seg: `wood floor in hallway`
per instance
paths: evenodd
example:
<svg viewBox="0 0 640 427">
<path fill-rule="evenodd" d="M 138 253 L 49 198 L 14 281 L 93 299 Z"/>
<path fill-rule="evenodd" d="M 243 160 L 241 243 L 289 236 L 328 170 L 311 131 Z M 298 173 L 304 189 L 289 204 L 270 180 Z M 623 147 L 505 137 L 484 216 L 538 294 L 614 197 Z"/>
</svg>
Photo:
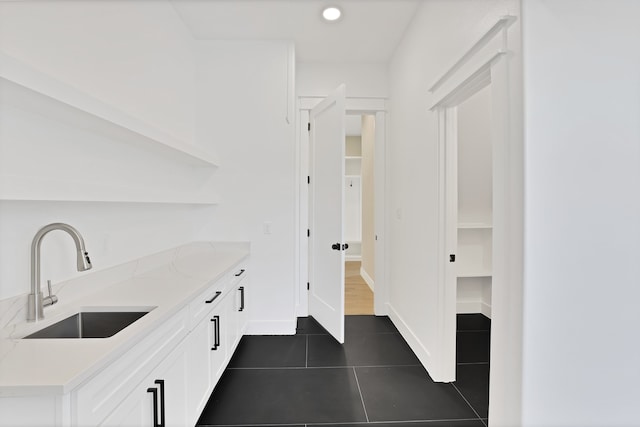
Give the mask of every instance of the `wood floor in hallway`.
<svg viewBox="0 0 640 427">
<path fill-rule="evenodd" d="M 345 315 L 374 315 L 373 304 L 373 293 L 360 274 L 361 261 L 347 261 L 345 264 Z"/>
</svg>

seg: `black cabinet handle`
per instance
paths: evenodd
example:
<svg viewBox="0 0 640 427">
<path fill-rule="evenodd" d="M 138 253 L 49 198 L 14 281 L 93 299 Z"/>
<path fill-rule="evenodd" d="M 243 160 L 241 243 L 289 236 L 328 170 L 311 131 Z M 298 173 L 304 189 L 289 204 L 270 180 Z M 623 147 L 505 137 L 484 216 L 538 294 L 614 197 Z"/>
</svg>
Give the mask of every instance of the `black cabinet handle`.
<svg viewBox="0 0 640 427">
<path fill-rule="evenodd" d="M 341 250 L 341 246 L 340 243 L 334 243 L 336 244 L 332 244 L 331 248 L 334 250 Z"/>
<path fill-rule="evenodd" d="M 236 275 L 235 273 L 235 277 L 241 276 L 245 271 L 245 269 L 241 269 L 240 272 L 239 271 Z"/>
<path fill-rule="evenodd" d="M 147 392 L 153 394 L 153 427 L 165 427 L 165 401 L 164 384 L 164 380 L 156 380 L 153 382 L 159 386 L 160 394 L 158 397 L 158 388 L 154 387 L 147 388 Z M 160 403 L 160 415 L 158 412 L 158 400 Z"/>
<path fill-rule="evenodd" d="M 158 422 L 158 404 L 157 395 L 158 391 L 156 387 L 151 387 L 147 389 L 147 393 L 152 393 L 153 397 L 153 427 L 161 427 L 161 426 Z"/>
<path fill-rule="evenodd" d="M 219 315 L 215 315 L 211 320 L 214 324 L 214 346 L 210 349 L 216 351 L 220 346 L 220 319 Z"/>
<path fill-rule="evenodd" d="M 244 286 L 242 286 L 238 288 L 240 292 L 241 298 L 241 302 L 240 307 L 238 311 L 243 311 L 245 307 L 245 290 Z"/>
<path fill-rule="evenodd" d="M 160 420 L 159 427 L 165 427 L 165 399 L 164 384 L 164 380 L 156 380 L 154 383 L 159 385 L 160 389 Z"/>
<path fill-rule="evenodd" d="M 211 303 L 223 293 L 220 291 L 216 291 L 216 294 L 210 299 L 205 301 L 205 303 L 209 304 Z"/>
</svg>

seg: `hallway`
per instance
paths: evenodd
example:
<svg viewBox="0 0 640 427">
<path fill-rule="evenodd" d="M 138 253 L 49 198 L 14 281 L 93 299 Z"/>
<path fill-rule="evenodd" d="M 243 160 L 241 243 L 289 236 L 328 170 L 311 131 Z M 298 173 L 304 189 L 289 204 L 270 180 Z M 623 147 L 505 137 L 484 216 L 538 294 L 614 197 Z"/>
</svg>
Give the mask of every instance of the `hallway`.
<svg viewBox="0 0 640 427">
<path fill-rule="evenodd" d="M 374 295 L 371 289 L 360 275 L 361 261 L 345 261 L 345 315 L 374 315 Z"/>
<path fill-rule="evenodd" d="M 481 315 L 458 315 L 458 380 L 453 384 L 433 383 L 396 329 L 387 317 L 363 316 L 345 316 L 346 343 L 342 347 L 312 318 L 298 318 L 297 334 L 293 336 L 245 336 L 201 416 L 198 426 L 295 426 L 328 425 L 336 427 L 345 425 L 364 426 L 372 423 L 384 427 L 485 427 L 488 413 L 488 360 L 490 320 Z"/>
</svg>

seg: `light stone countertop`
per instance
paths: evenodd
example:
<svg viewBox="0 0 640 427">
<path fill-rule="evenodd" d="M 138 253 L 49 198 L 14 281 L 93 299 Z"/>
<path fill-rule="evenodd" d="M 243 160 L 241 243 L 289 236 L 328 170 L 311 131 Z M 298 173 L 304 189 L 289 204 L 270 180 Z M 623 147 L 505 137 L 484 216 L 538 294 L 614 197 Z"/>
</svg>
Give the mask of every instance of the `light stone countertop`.
<svg viewBox="0 0 640 427">
<path fill-rule="evenodd" d="M 222 277 L 249 255 L 249 243 L 236 243 L 197 242 L 178 247 L 172 250 L 134 261 L 134 269 L 122 269 L 129 277 L 97 288 L 95 292 L 85 292 L 76 299 L 70 298 L 71 292 L 67 291 L 66 302 L 61 295 L 59 304 L 45 308 L 45 319 L 37 323 L 17 322 L 4 326 L 0 340 L 0 397 L 38 395 L 61 395 L 69 392 L 114 361 L 173 315 L 185 307 L 211 284 Z M 147 309 L 154 307 L 150 312 L 112 337 L 95 339 L 20 339 L 23 337 L 83 310 L 94 311 L 98 308 L 110 309 L 118 307 L 131 311 L 135 308 Z M 92 274 L 87 274 L 74 285 L 80 288 L 90 286 Z M 95 278 L 98 282 L 100 272 L 95 272 Z M 149 264 L 147 269 L 139 267 L 145 263 Z"/>
</svg>

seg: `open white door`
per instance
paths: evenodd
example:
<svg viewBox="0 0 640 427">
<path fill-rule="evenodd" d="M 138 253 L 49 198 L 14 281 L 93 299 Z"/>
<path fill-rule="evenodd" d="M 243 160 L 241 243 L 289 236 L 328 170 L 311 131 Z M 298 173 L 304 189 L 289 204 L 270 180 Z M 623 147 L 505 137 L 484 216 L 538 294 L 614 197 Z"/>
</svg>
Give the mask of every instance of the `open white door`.
<svg viewBox="0 0 640 427">
<path fill-rule="evenodd" d="M 344 273 L 345 251 L 343 223 L 344 213 L 344 162 L 345 140 L 345 86 L 341 85 L 336 91 L 325 99 L 310 111 L 310 148 L 311 152 L 310 177 L 310 209 L 309 276 L 310 280 L 309 297 L 309 312 L 339 343 L 344 343 Z"/>
</svg>

